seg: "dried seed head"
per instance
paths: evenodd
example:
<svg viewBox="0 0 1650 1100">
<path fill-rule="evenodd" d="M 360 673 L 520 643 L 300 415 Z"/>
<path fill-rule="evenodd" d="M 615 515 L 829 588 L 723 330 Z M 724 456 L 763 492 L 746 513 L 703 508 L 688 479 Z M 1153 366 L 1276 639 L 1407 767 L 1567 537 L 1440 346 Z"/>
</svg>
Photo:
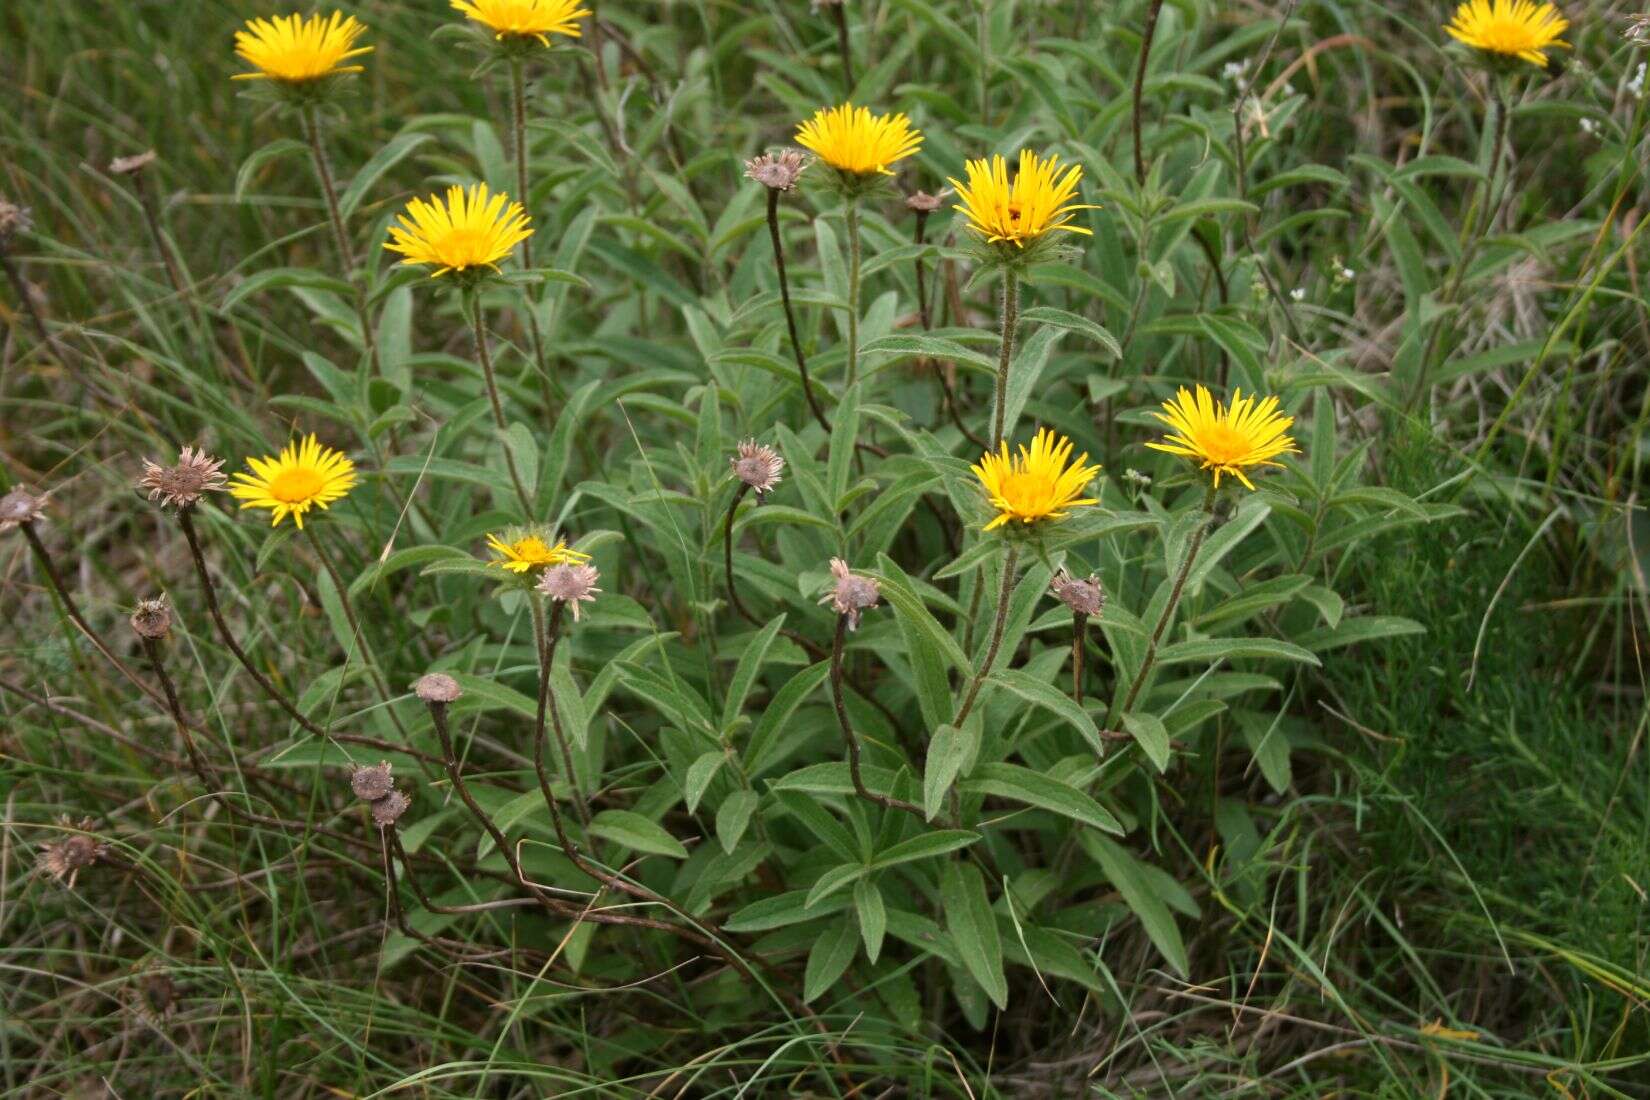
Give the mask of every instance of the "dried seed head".
<svg viewBox="0 0 1650 1100">
<path fill-rule="evenodd" d="M 730 461 L 734 475 L 757 493 L 759 498 L 773 489 L 781 479 L 784 461 L 774 450 L 751 439 L 740 443 L 736 454 Z"/>
<path fill-rule="evenodd" d="M 745 174 L 747 178 L 762 184 L 773 191 L 786 192 L 793 189 L 808 164 L 805 154 L 795 149 L 784 149 L 777 153 L 765 153 L 746 162 Z"/>
<path fill-rule="evenodd" d="M 24 524 L 30 524 L 40 519 L 49 500 L 49 494 L 34 495 L 26 486 L 19 486 L 0 498 L 0 534 Z"/>
<path fill-rule="evenodd" d="M 879 602 L 880 590 L 876 580 L 852 573 L 846 562 L 838 558 L 832 558 L 830 567 L 835 580 L 834 587 L 819 602 L 829 603 L 838 614 L 846 617 L 848 630 L 856 630 L 862 611 L 875 608 Z"/>
<path fill-rule="evenodd" d="M 595 594 L 602 591 L 595 585 L 599 578 L 599 572 L 595 567 L 587 564 L 561 564 L 546 569 L 536 586 L 538 591 L 553 600 L 569 604 L 576 623 L 580 617 L 580 602 L 593 602 Z"/>
<path fill-rule="evenodd" d="M 364 801 L 376 802 L 393 792 L 393 780 L 391 774 L 391 764 L 387 761 L 381 761 L 377 764 L 370 766 L 357 766 L 351 771 L 350 782 L 352 790 L 357 797 Z"/>
<path fill-rule="evenodd" d="M 140 1018 L 151 1024 L 156 1024 L 171 1014 L 176 1004 L 177 996 L 176 984 L 168 973 L 156 971 L 145 975 L 138 983 L 135 1009 Z"/>
<path fill-rule="evenodd" d="M 93 819 L 85 818 L 76 823 L 66 816 L 59 820 L 64 829 L 75 829 L 80 831 L 46 843 L 37 862 L 41 872 L 72 889 L 79 871 L 95 864 L 108 856 L 109 845 L 92 833 Z"/>
<path fill-rule="evenodd" d="M 918 190 L 905 197 L 905 204 L 908 209 L 923 215 L 930 214 L 939 208 L 943 203 L 943 194 L 931 194 Z"/>
<path fill-rule="evenodd" d="M 433 672 L 425 675 L 413 684 L 413 689 L 418 698 L 425 703 L 445 705 L 458 699 L 462 694 L 462 690 L 456 679 L 445 673 Z"/>
<path fill-rule="evenodd" d="M 108 171 L 115 175 L 126 175 L 140 172 L 151 163 L 157 159 L 157 152 L 151 149 L 142 153 L 116 158 L 108 166 Z"/>
<path fill-rule="evenodd" d="M 372 803 L 372 816 L 375 824 L 382 828 L 388 828 L 394 826 L 410 806 L 412 800 L 401 791 L 391 790 L 386 796 Z"/>
<path fill-rule="evenodd" d="M 1102 613 L 1106 597 L 1098 574 L 1091 574 L 1085 579 L 1074 579 L 1063 568 L 1055 574 L 1050 583 L 1050 592 L 1077 615 L 1096 617 Z"/>
<path fill-rule="evenodd" d="M 144 471 L 138 482 L 138 489 L 147 491 L 150 500 L 158 500 L 163 507 L 170 506 L 180 509 L 192 507 L 204 493 L 224 490 L 227 478 L 221 471 L 223 460 L 215 458 L 201 449 L 184 446 L 180 452 L 178 460 L 173 466 L 162 466 L 148 459 L 144 459 Z"/>
<path fill-rule="evenodd" d="M 168 636 L 172 623 L 172 614 L 166 596 L 156 598 L 140 600 L 129 620 L 133 631 L 143 638 L 151 640 L 162 640 Z"/>
<path fill-rule="evenodd" d="M 0 198 L 0 246 L 3 246 L 16 233 L 28 231 L 32 226 L 31 210 Z"/>
<path fill-rule="evenodd" d="M 1650 44 L 1650 14 L 1638 14 L 1629 17 L 1623 36 L 1629 41 L 1636 44 Z"/>
</svg>

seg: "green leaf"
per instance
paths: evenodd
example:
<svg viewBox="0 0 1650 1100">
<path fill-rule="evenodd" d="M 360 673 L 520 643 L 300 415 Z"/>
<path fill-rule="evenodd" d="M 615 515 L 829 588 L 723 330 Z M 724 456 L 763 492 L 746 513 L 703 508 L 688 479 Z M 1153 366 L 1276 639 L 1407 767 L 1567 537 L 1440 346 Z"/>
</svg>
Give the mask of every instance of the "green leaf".
<svg viewBox="0 0 1650 1100">
<path fill-rule="evenodd" d="M 1218 661 L 1242 658 L 1273 658 L 1317 666 L 1322 664 L 1313 653 L 1299 645 L 1268 638 L 1214 638 L 1174 643 L 1159 650 L 1156 662 L 1159 666 L 1182 663 L 1213 663 Z"/>
<path fill-rule="evenodd" d="M 887 926 L 887 916 L 882 893 L 874 881 L 869 878 L 862 878 L 855 884 L 854 902 L 861 934 L 864 942 L 867 958 L 873 965 L 878 961 Z"/>
<path fill-rule="evenodd" d="M 752 816 L 760 802 L 760 796 L 753 791 L 741 789 L 733 792 L 723 802 L 716 812 L 715 826 L 718 840 L 725 852 L 732 854 L 740 842 Z"/>
<path fill-rule="evenodd" d="M 849 901 L 846 897 L 835 899 L 833 903 L 823 904 L 818 909 L 810 910 L 806 903 L 807 891 L 796 890 L 756 901 L 740 909 L 723 922 L 724 931 L 740 933 L 765 931 L 820 918 L 846 907 Z"/>
<path fill-rule="evenodd" d="M 946 865 L 942 878 L 941 893 L 946 925 L 966 970 L 984 989 L 999 1010 L 1007 1007 L 1008 989 L 1003 967 L 1003 952 L 995 918 L 980 871 L 971 863 L 951 862 Z"/>
<path fill-rule="evenodd" d="M 295 288 L 325 291 L 342 296 L 352 295 L 353 289 L 349 283 L 316 270 L 305 268 L 275 268 L 256 273 L 235 286 L 225 295 L 220 304 L 221 310 L 227 313 L 256 294 L 275 289 Z"/>
<path fill-rule="evenodd" d="M 1037 679 L 1020 670 L 1004 669 L 991 674 L 988 681 L 1005 689 L 1029 703 L 1056 715 L 1079 732 L 1098 753 L 1103 748 L 1097 727 L 1092 717 L 1078 704 L 1053 685 Z"/>
<path fill-rule="evenodd" d="M 967 830 L 937 830 L 906 839 L 887 848 L 877 854 L 870 864 L 871 868 L 880 870 L 895 865 L 945 854 L 973 844 L 980 839 L 980 834 Z"/>
<path fill-rule="evenodd" d="M 1319 628 L 1300 636 L 1299 641 L 1302 646 L 1315 652 L 1321 652 L 1354 644 L 1388 638 L 1426 633 L 1426 628 L 1420 623 L 1407 618 L 1395 616 L 1363 616 L 1341 620 L 1336 626 Z"/>
<path fill-rule="evenodd" d="M 1117 819 L 1083 791 L 1045 774 L 1014 764 L 1000 762 L 978 764 L 973 774 L 959 785 L 962 792 L 1004 798 L 1026 803 L 1108 832 L 1123 835 L 1125 829 Z"/>
<path fill-rule="evenodd" d="M 863 863 L 853 862 L 831 867 L 822 874 L 809 891 L 807 904 L 810 908 L 818 902 L 832 895 L 865 875 L 868 869 Z"/>
<path fill-rule="evenodd" d="M 855 956 L 859 937 L 853 923 L 844 918 L 831 924 L 816 940 L 809 954 L 804 977 L 804 1003 L 811 1002 L 830 989 L 845 973 Z"/>
<path fill-rule="evenodd" d="M 896 614 L 906 621 L 941 655 L 965 676 L 973 672 L 959 644 L 938 622 L 914 590 L 902 569 L 884 553 L 878 556 L 879 571 L 877 575 L 883 597 L 894 607 Z"/>
<path fill-rule="evenodd" d="M 305 143 L 289 138 L 281 138 L 270 142 L 256 150 L 243 161 L 237 172 L 233 193 L 233 201 L 238 204 L 244 201 L 246 191 L 257 171 L 265 165 L 281 157 L 294 154 L 307 155 L 308 147 Z"/>
<path fill-rule="evenodd" d="M 1120 359 L 1122 355 L 1120 345 L 1113 335 L 1102 326 L 1089 319 L 1068 311 L 1049 306 L 1038 306 L 1024 310 L 1021 314 L 1021 320 L 1026 323 L 1039 323 L 1052 325 L 1075 332 L 1086 337 L 1101 346 L 1112 359 Z"/>
<path fill-rule="evenodd" d="M 657 823 L 632 811 L 609 809 L 596 815 L 589 828 L 589 833 L 638 851 L 680 859 L 688 858 L 688 850 Z"/>
<path fill-rule="evenodd" d="M 346 221 L 350 219 L 370 188 L 386 173 L 421 145 L 433 139 L 431 135 L 417 132 L 401 133 L 381 147 L 357 172 L 348 187 L 339 199 L 340 214 Z"/>
<path fill-rule="evenodd" d="M 784 623 L 786 616 L 782 613 L 771 621 L 747 643 L 729 685 L 725 699 L 721 720 L 723 729 L 730 729 L 742 711 L 746 698 L 760 670 L 762 662 Z"/>
<path fill-rule="evenodd" d="M 710 783 L 726 759 L 726 754 L 718 749 L 703 754 L 695 760 L 688 770 L 684 786 L 684 802 L 689 813 L 694 813 Z"/>
<path fill-rule="evenodd" d="M 1084 833 L 1079 841 L 1099 865 L 1104 875 L 1118 890 L 1127 906 L 1141 922 L 1148 936 L 1176 973 L 1184 977 L 1189 971 L 1189 962 L 1181 935 L 1165 902 L 1155 891 L 1152 879 L 1136 858 L 1115 842 L 1096 833 Z"/>
<path fill-rule="evenodd" d="M 1166 770 L 1171 750 L 1170 737 L 1162 720 L 1153 715 L 1141 713 L 1132 713 L 1123 715 L 1122 720 L 1125 730 L 1132 735 L 1161 774 Z"/>
<path fill-rule="evenodd" d="M 923 778 L 923 806 L 925 817 L 932 822 L 943 804 L 945 796 L 960 773 L 963 764 L 971 755 L 968 734 L 948 723 L 937 728 L 929 743 Z M 967 723 L 974 731 L 974 752 L 978 749 L 979 724 Z"/>
<path fill-rule="evenodd" d="M 770 757 L 778 732 L 792 717 L 798 708 L 825 680 L 829 672 L 828 662 L 821 661 L 797 673 L 783 686 L 763 711 L 745 749 L 744 757 L 747 774 L 753 779 L 775 763 Z"/>
</svg>

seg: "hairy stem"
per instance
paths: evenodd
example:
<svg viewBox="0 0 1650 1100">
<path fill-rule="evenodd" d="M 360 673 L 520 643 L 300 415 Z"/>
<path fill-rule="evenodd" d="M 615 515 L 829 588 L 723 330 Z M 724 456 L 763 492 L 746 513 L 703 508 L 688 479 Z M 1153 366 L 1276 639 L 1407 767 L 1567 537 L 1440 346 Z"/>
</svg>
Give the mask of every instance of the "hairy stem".
<svg viewBox="0 0 1650 1100">
<path fill-rule="evenodd" d="M 767 187 L 767 222 L 774 255 L 789 338 L 797 366 L 805 399 L 815 418 L 828 435 L 832 428 L 814 393 L 810 382 L 806 360 L 800 341 L 788 284 L 788 280 L 778 216 L 779 190 Z"/>
<path fill-rule="evenodd" d="M 845 96 L 851 96 L 856 83 L 852 64 L 849 29 L 845 2 L 831 5 L 835 15 L 838 37 L 838 45 L 843 68 L 845 92 Z"/>
<path fill-rule="evenodd" d="M 849 249 L 848 293 L 848 325 L 846 359 L 846 386 L 851 387 L 857 380 L 858 344 L 862 250 L 857 196 L 850 196 L 845 203 L 845 218 Z"/>
<path fill-rule="evenodd" d="M 865 785 L 861 774 L 860 745 L 857 736 L 853 731 L 845 707 L 842 684 L 844 675 L 843 660 L 844 641 L 848 626 L 848 614 L 838 614 L 831 655 L 830 680 L 834 707 L 844 738 L 848 754 L 851 780 L 859 797 L 888 809 L 898 809 L 913 814 L 921 820 L 927 820 L 921 808 L 902 800 L 870 791 Z"/>
<path fill-rule="evenodd" d="M 999 450 L 1005 444 L 1007 386 L 1017 327 L 1019 300 L 1018 277 L 1010 270 L 1004 270 L 1001 299 L 1001 328 L 998 366 L 995 384 L 993 422 L 991 437 L 991 450 Z"/>
<path fill-rule="evenodd" d="M 1212 518 L 1216 496 L 1216 487 L 1212 483 L 1206 493 L 1202 509 L 1203 516 L 1192 538 L 1173 584 L 1169 599 L 1153 630 L 1141 665 L 1120 707 L 1114 705 L 1108 711 L 1103 728 L 1112 731 L 1114 719 L 1127 714 L 1135 703 L 1153 667 L 1159 643 L 1178 606 L 1189 574 L 1198 554 Z"/>
<path fill-rule="evenodd" d="M 488 346 L 481 304 L 479 295 L 474 295 L 470 303 L 478 361 L 482 368 L 486 387 L 495 423 L 502 438 L 508 428 L 498 390 L 492 358 Z M 501 438 L 508 472 L 523 512 L 523 520 L 532 520 L 534 511 L 531 499 L 523 484 L 512 452 L 507 441 Z"/>
<path fill-rule="evenodd" d="M 744 605 L 738 594 L 733 567 L 733 526 L 738 507 L 750 489 L 750 484 L 742 482 L 729 506 L 724 523 L 724 554 L 725 578 L 730 604 L 739 615 L 754 626 L 760 627 L 764 625 Z"/>
<path fill-rule="evenodd" d="M 998 655 L 1004 631 L 1017 568 L 1019 547 L 1011 544 L 1004 562 L 991 633 L 986 652 L 980 668 L 972 679 L 964 701 L 950 724 L 959 729 L 971 712 L 984 681 L 991 672 Z"/>
<path fill-rule="evenodd" d="M 1085 651 L 1088 627 L 1088 616 L 1074 611 L 1073 626 L 1073 701 L 1081 705 L 1084 698 L 1084 669 Z"/>
<path fill-rule="evenodd" d="M 356 615 L 347 587 L 330 554 L 313 528 L 305 527 L 304 532 L 333 584 L 359 654 L 384 704 L 390 720 L 403 739 L 409 739 L 409 734 L 397 715 L 393 704 L 394 698 L 387 681 L 367 643 L 365 634 Z"/>
<path fill-rule="evenodd" d="M 556 708 L 550 678 L 564 605 L 559 601 L 554 601 L 549 616 L 545 616 L 539 602 L 532 603 L 536 631 L 539 636 L 537 647 L 540 659 L 540 671 L 537 736 L 542 742 L 545 714 L 548 710 L 574 804 L 582 824 L 588 827 L 591 819 L 589 807 L 580 789 L 570 745 L 562 724 L 560 713 Z"/>
<path fill-rule="evenodd" d="M 1141 45 L 1132 93 L 1132 127 L 1134 164 L 1137 184 L 1143 186 L 1146 179 L 1146 168 L 1143 152 L 1142 121 L 1143 93 L 1148 61 L 1163 0 L 1151 0 L 1142 34 Z"/>
</svg>

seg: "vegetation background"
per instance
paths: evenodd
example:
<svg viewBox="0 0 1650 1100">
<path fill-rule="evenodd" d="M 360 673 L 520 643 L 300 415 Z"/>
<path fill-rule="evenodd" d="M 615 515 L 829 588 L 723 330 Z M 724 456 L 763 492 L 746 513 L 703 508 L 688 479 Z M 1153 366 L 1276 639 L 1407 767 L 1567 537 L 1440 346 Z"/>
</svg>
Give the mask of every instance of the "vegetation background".
<svg viewBox="0 0 1650 1100">
<path fill-rule="evenodd" d="M 1644 755 L 1649 315 L 1645 302 L 1645 54 L 1626 4 L 1566 2 L 1571 49 L 1516 77 L 1504 145 L 1496 143 L 1490 79 L 1442 33 L 1445 4 L 1166 2 L 1141 90 L 1144 184 L 1132 153 L 1135 69 L 1149 2 L 882 0 L 845 5 L 856 104 L 909 111 L 927 142 L 866 214 L 865 391 L 842 392 L 840 205 L 810 187 L 781 204 L 805 347 L 839 426 L 835 445 L 813 424 L 789 360 L 759 188 L 741 166 L 846 92 L 834 9 L 792 1 L 600 4 L 603 29 L 528 66 L 537 262 L 571 273 L 538 295 L 550 370 L 537 372 L 519 290 L 489 298 L 496 352 L 544 512 L 596 553 L 605 591 L 567 645 L 566 685 L 589 728 L 584 777 L 616 817 L 607 852 L 645 855 L 630 872 L 716 926 L 761 980 L 661 933 L 561 921 L 516 905 L 441 916 L 385 880 L 376 831 L 341 767 L 384 755 L 295 729 L 218 645 L 174 523 L 133 491 L 140 463 L 196 441 L 236 466 L 310 430 L 356 457 L 367 483 L 313 523 L 330 543 L 396 701 L 381 704 L 309 544 L 214 503 L 201 513 L 226 610 L 266 671 L 310 713 L 393 745 L 434 747 L 405 685 L 436 665 L 468 672 L 463 726 L 478 787 L 562 876 L 527 764 L 535 661 L 524 607 L 460 566 L 510 514 L 467 326 L 450 298 L 391 275 L 384 226 L 410 196 L 476 178 L 510 190 L 509 85 L 442 1 L 351 3 L 375 49 L 325 122 L 384 362 L 372 376 L 293 119 L 240 94 L 230 36 L 259 4 L 74 1 L 0 8 L 0 197 L 32 208 L 33 228 L 10 240 L 0 307 L 0 478 L 53 493 L 40 533 L 94 630 L 139 665 L 124 619 L 138 599 L 168 593 L 178 616 L 168 656 L 186 709 L 211 728 L 217 792 L 179 764 L 173 726 L 77 632 L 22 538 L 0 534 L 0 1085 L 8 1096 L 1650 1096 L 1650 773 Z M 1112 699 L 1119 615 L 1147 618 L 1202 493 L 1184 467 L 1146 450 L 1152 409 L 1179 383 L 1260 380 L 1295 413 L 1303 456 L 1223 519 L 1224 549 L 1174 637 L 1237 640 L 1155 692 L 1178 746 L 1163 771 L 1133 763 L 1105 799 L 1130 825 L 1106 865 L 1055 858 L 1091 827 L 1024 807 L 984 846 L 1020 867 L 986 899 L 1006 1008 L 991 1004 L 940 903 L 945 853 L 845 893 L 818 919 L 763 924 L 767 861 L 805 887 L 825 869 L 805 822 L 863 845 L 902 826 L 831 789 L 781 788 L 780 774 L 842 753 L 826 694 L 785 697 L 810 655 L 729 613 L 721 578 L 728 456 L 740 438 L 782 443 L 789 465 L 774 503 L 741 513 L 737 563 L 759 615 L 829 646 L 824 565 L 844 545 L 867 570 L 885 548 L 953 644 L 979 645 L 967 601 L 994 566 L 940 576 L 978 537 L 961 462 L 979 454 L 947 415 L 935 363 L 957 363 L 957 421 L 985 429 L 997 313 L 942 207 L 918 249 L 901 191 L 941 189 L 965 156 L 1050 148 L 1084 166 L 1092 241 L 1028 287 L 1020 438 L 1052 422 L 1103 463 L 1108 529 L 1080 527 L 1070 564 L 1102 569 L 1115 608 L 1089 641 L 1094 677 Z M 398 754 L 415 802 L 401 833 L 442 905 L 520 896 L 439 773 Z M 745 866 L 719 856 L 729 774 L 686 796 L 694 751 L 668 671 L 739 746 L 766 722 L 790 758 L 764 781 Z M 905 726 L 928 712 L 910 605 L 871 611 L 849 667 Z M 1054 685 L 1071 628 L 1027 581 L 1011 665 Z M 989 725 L 1045 747 L 1077 733 L 999 689 Z M 84 827 L 111 847 L 70 886 L 36 868 L 42 852 Z M 922 336 L 914 275 L 920 257 L 941 303 L 936 334 Z M 900 911 L 874 964 L 867 912 Z M 854 465 L 850 423 L 893 454 Z M 139 187 L 105 166 L 153 147 Z M 1074 739 L 1044 769 L 1071 778 Z"/>
</svg>

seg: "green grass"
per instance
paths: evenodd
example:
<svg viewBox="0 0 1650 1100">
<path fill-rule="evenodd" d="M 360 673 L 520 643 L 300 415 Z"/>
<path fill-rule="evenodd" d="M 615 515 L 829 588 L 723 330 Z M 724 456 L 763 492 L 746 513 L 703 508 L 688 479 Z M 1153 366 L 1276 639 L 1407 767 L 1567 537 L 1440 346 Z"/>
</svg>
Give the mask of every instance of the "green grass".
<svg viewBox="0 0 1650 1100">
<path fill-rule="evenodd" d="M 342 184 L 362 181 L 348 220 L 381 362 L 374 374 L 293 118 L 233 81 L 232 31 L 264 6 L 225 3 L 8 6 L 1 14 L 0 198 L 32 207 L 34 226 L 3 247 L 52 337 L 42 342 L 13 282 L 0 287 L 0 484 L 52 491 L 39 535 L 92 629 L 137 675 L 130 683 L 81 635 L 20 532 L 0 532 L 0 1096 L 1650 1097 L 1650 777 L 1644 750 L 1650 319 L 1644 305 L 1642 50 L 1606 4 L 1569 3 L 1568 64 L 1521 73 L 1499 165 L 1486 76 L 1438 30 L 1444 5 L 1162 5 L 1141 112 L 1147 180 L 1134 178 L 1131 90 L 1148 6 L 900 0 L 848 6 L 859 104 L 909 111 L 926 142 L 888 191 L 865 201 L 860 387 L 845 387 L 846 222 L 817 165 L 779 209 L 802 346 L 833 431 L 815 422 L 792 362 L 759 188 L 741 166 L 844 91 L 833 17 L 799 4 L 603 5 L 603 79 L 581 47 L 534 58 L 528 119 L 535 264 L 568 273 L 533 289 L 497 282 L 482 297 L 513 438 L 496 432 L 458 296 L 394 271 L 380 244 L 407 198 L 471 179 L 513 191 L 508 75 L 442 4 L 354 3 L 375 49 L 326 120 L 326 150 Z M 1103 464 L 1099 505 L 1023 556 L 997 676 L 960 734 L 948 723 L 988 645 L 1002 557 L 967 469 L 989 424 L 999 299 L 947 206 L 927 223 L 935 334 L 922 333 L 906 190 L 939 191 L 968 157 L 1025 146 L 1083 165 L 1088 238 L 1026 285 L 1012 439 L 1050 424 Z M 264 677 L 334 738 L 325 745 L 288 719 L 218 639 L 177 522 L 132 490 L 141 462 L 199 442 L 234 468 L 310 430 L 353 456 L 364 482 L 299 536 L 212 500 L 195 514 L 224 613 Z M 1148 448 L 1158 401 L 1192 382 L 1280 395 L 1303 453 L 1223 499 L 1156 672 L 1097 765 L 1098 726 L 1127 690 L 1198 521 L 1202 475 Z M 577 739 L 574 773 L 606 823 L 583 832 L 553 748 L 549 774 L 581 848 L 649 896 L 601 890 L 562 853 L 532 765 L 538 664 L 529 599 L 474 563 L 485 535 L 524 518 L 553 522 L 595 557 L 603 594 L 562 634 L 551 684 Z M 948 744 L 976 747 L 927 820 L 853 796 L 823 660 L 836 623 L 818 601 L 836 555 L 882 578 L 884 601 L 846 641 L 846 710 L 878 792 L 920 802 Z M 405 689 L 433 667 L 465 678 L 451 724 L 472 792 L 556 896 L 676 929 L 590 923 L 536 904 L 452 790 L 431 716 Z M 754 435 L 788 461 L 772 502 L 740 511 L 732 560 L 752 623 L 729 605 L 722 570 L 733 445 Z M 393 907 L 380 839 L 344 768 L 385 757 L 414 801 L 399 830 L 428 901 L 398 868 Z M 201 782 L 125 617 L 159 592 L 177 609 L 164 660 L 212 777 Z M 1071 621 L 1046 594 L 1047 567 L 1102 577 L 1109 608 L 1089 633 L 1086 708 L 1069 706 Z M 147 147 L 164 236 L 184 275 L 175 288 L 133 188 L 103 166 Z M 69 887 L 36 866 L 82 822 L 110 848 Z M 812 910 L 772 908 L 866 860 L 870 868 Z M 1266 105 L 1238 151 L 1233 109 L 1250 76 Z M 527 518 L 505 473 L 505 449 L 537 477 Z M 363 630 L 357 642 L 321 554 L 335 564 Z M 956 363 L 954 419 L 933 361 Z M 1001 781 L 1030 773 L 1043 802 Z"/>
</svg>

